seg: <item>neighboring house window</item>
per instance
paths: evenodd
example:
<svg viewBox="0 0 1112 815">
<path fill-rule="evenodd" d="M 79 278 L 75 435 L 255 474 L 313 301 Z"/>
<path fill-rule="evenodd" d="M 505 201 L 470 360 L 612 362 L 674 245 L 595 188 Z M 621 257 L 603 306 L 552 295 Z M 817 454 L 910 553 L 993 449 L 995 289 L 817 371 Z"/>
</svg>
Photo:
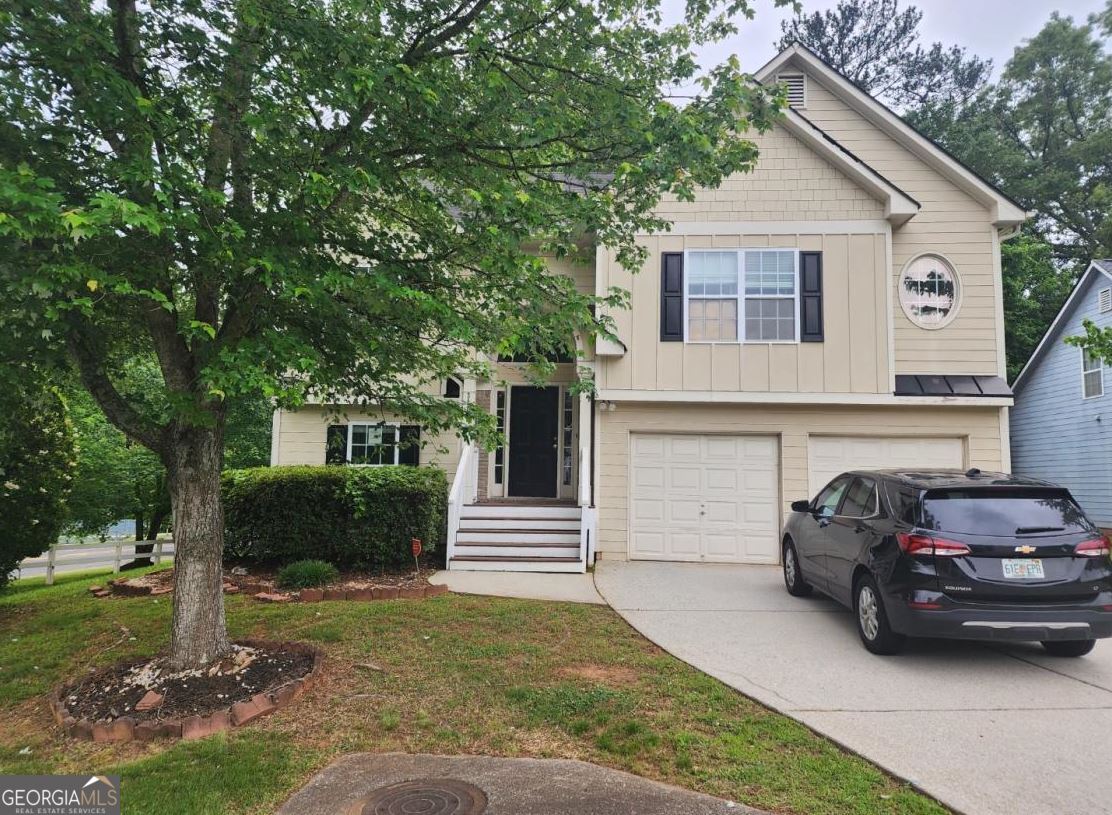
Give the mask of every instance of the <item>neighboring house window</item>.
<svg viewBox="0 0 1112 815">
<path fill-rule="evenodd" d="M 1105 288 L 1100 290 L 1098 295 L 1099 311 L 1101 313 L 1107 313 L 1112 311 L 1112 288 Z"/>
<path fill-rule="evenodd" d="M 806 108 L 806 76 L 801 73 L 783 73 L 776 76 L 777 82 L 784 84 L 787 90 L 787 99 L 789 107 L 794 108 Z"/>
<path fill-rule="evenodd" d="M 1083 398 L 1088 399 L 1103 396 L 1103 364 L 1101 359 L 1090 355 L 1085 348 L 1081 349 L 1082 359 Z"/>
<path fill-rule="evenodd" d="M 798 251 L 772 249 L 766 250 L 693 251 L 687 253 L 686 311 L 687 341 L 695 342 L 798 342 Z"/>
<path fill-rule="evenodd" d="M 444 398 L 459 399 L 461 395 L 461 385 L 459 381 L 449 376 L 445 381 Z"/>
<path fill-rule="evenodd" d="M 960 297 L 960 284 L 954 268 L 944 259 L 935 255 L 923 255 L 908 263 L 901 276 L 899 286 L 899 299 L 906 316 L 919 327 L 930 329 L 940 328 L 947 324 L 956 316 Z"/>
</svg>

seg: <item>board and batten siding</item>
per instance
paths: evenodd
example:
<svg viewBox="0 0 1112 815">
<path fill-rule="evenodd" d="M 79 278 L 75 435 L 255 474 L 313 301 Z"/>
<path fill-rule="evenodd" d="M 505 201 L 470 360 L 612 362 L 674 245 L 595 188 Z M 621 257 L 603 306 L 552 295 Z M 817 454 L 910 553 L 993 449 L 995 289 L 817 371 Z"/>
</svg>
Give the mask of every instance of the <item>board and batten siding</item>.
<svg viewBox="0 0 1112 815">
<path fill-rule="evenodd" d="M 1099 290 L 1112 287 L 1110 279 L 1098 273 L 1079 292 L 1072 311 L 1048 340 L 1043 352 L 1021 383 L 1011 415 L 1012 466 L 1016 474 L 1047 480 L 1068 488 L 1089 516 L 1104 528 L 1112 528 L 1112 371 L 1104 367 L 1104 395 L 1083 400 L 1081 350 L 1064 342 L 1065 337 L 1082 335 L 1084 318 L 1103 328 L 1112 328 L 1112 312 L 1100 314 L 1097 301 Z"/>
<path fill-rule="evenodd" d="M 779 500 L 785 518 L 792 500 L 810 496 L 808 446 L 809 436 L 897 436 L 962 438 L 965 449 L 965 465 L 993 471 L 1003 468 L 1001 408 L 952 406 L 924 407 L 917 406 L 875 407 L 779 405 L 775 406 L 620 402 L 615 410 L 598 412 L 598 482 L 596 493 L 599 551 L 603 557 L 625 559 L 628 549 L 630 434 L 641 432 L 716 434 L 761 434 L 777 436 L 781 450 Z"/>
<path fill-rule="evenodd" d="M 294 410 L 282 410 L 278 419 L 277 461 L 272 462 L 275 466 L 294 465 L 325 465 L 327 426 L 336 423 L 377 423 L 383 421 L 409 424 L 413 422 L 378 412 L 369 412 L 350 406 L 340 408 L 340 415 L 321 406 L 307 406 Z M 423 430 L 421 439 L 424 444 L 420 451 L 420 465 L 440 466 L 445 470 L 449 483 L 453 480 L 462 449 L 462 442 L 454 435 L 429 436 Z"/>
<path fill-rule="evenodd" d="M 954 321 L 940 330 L 928 330 L 917 327 L 905 315 L 894 292 L 892 297 L 895 343 L 895 373 L 955 373 L 1004 375 L 999 305 L 1000 289 L 997 234 L 987 209 L 939 172 L 855 111 L 812 76 L 807 74 L 807 107 L 802 113 L 859 158 L 920 203 L 922 209 L 905 224 L 893 230 L 891 284 L 894 290 L 906 262 L 924 253 L 940 253 L 956 267 L 961 287 L 960 311 Z"/>
<path fill-rule="evenodd" d="M 599 366 L 599 386 L 608 389 L 775 392 L 780 393 L 891 393 L 885 290 L 886 233 L 873 231 L 860 234 L 728 234 L 647 236 L 638 239 L 649 250 L 644 266 L 636 275 L 621 267 L 607 250 L 600 250 L 600 274 L 608 286 L 619 286 L 631 293 L 631 307 L 612 314 L 627 351 L 622 357 L 603 359 Z M 660 341 L 660 253 L 695 249 L 772 247 L 822 251 L 825 341 L 813 343 L 692 343 Z"/>
</svg>

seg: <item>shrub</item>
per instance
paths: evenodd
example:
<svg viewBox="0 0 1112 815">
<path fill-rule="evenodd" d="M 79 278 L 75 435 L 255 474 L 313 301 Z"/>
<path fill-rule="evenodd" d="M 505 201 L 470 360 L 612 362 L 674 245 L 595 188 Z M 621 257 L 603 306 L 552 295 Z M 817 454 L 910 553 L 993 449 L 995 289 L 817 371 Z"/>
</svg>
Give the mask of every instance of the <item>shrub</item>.
<svg viewBox="0 0 1112 815">
<path fill-rule="evenodd" d="M 335 582 L 339 577 L 339 573 L 336 567 L 329 563 L 321 560 L 308 559 L 293 562 L 281 568 L 277 576 L 277 582 L 280 587 L 291 589 L 312 588 Z"/>
<path fill-rule="evenodd" d="M 359 468 L 325 465 L 255 468 L 225 472 L 222 488 L 226 527 L 225 550 L 227 558 L 263 564 L 283 564 L 314 557 L 348 570 L 398 567 L 411 562 L 410 539 L 421 538 L 425 551 L 432 553 L 444 542 L 448 485 L 442 469 L 410 466 Z"/>
</svg>

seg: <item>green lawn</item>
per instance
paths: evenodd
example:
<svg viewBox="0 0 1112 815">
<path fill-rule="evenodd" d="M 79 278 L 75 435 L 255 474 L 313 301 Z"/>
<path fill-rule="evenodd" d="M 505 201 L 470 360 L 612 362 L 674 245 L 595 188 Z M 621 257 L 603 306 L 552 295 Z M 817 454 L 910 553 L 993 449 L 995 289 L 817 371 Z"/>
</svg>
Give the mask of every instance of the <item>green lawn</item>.
<svg viewBox="0 0 1112 815">
<path fill-rule="evenodd" d="M 239 596 L 228 598 L 229 623 L 234 637 L 299 639 L 317 643 L 327 655 L 321 681 L 290 708 L 226 736 L 200 741 L 96 745 L 66 740 L 52 721 L 44 695 L 61 680 L 124 658 L 155 653 L 166 642 L 171 608 L 166 598 L 94 599 L 86 590 L 95 578 L 63 575 L 52 588 L 35 579 L 21 582 L 0 598 L 0 771 L 7 773 L 93 772 L 122 774 L 125 813 L 267 813 L 334 756 L 352 751 L 403 751 L 585 759 L 777 812 L 807 814 L 944 813 L 946 809 L 789 719 L 772 712 L 660 651 L 605 607 L 449 595 L 423 602 L 325 603 L 286 606 L 261 604 Z"/>
</svg>

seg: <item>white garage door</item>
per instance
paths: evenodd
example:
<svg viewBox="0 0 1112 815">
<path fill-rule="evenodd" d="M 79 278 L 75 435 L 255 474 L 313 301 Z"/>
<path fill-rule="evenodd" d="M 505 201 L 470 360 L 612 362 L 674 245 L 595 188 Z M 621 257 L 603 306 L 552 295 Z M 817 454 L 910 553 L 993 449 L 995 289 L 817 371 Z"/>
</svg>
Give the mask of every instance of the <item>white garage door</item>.
<svg viewBox="0 0 1112 815">
<path fill-rule="evenodd" d="M 630 523 L 630 557 L 638 559 L 755 563 L 774 563 L 778 562 L 779 494 L 778 439 L 770 436 L 650 434 L 632 434 L 631 439 Z"/>
<path fill-rule="evenodd" d="M 821 488 L 836 476 L 846 471 L 857 469 L 910 468 L 962 468 L 964 459 L 963 442 L 959 438 L 821 436 L 810 436 L 809 441 L 810 497 L 814 497 Z"/>
</svg>

